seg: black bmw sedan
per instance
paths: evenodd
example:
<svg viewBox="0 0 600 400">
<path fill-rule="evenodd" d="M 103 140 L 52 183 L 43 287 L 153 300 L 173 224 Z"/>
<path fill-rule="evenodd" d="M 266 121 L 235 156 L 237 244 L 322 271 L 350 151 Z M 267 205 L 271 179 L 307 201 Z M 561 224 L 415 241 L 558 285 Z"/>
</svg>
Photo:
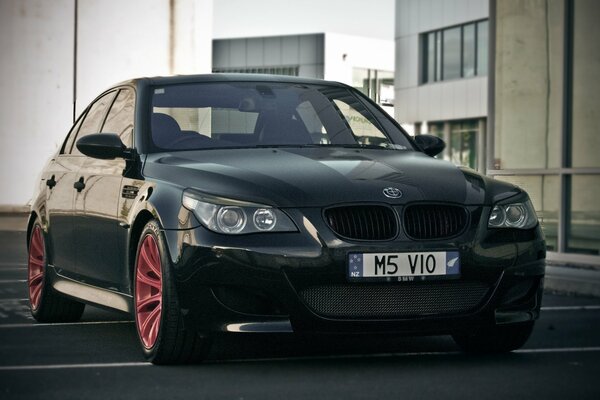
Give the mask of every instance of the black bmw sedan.
<svg viewBox="0 0 600 400">
<path fill-rule="evenodd" d="M 445 144 L 433 135 L 408 136 L 399 125 L 363 94 L 341 83 L 276 76 L 220 74 L 136 79 L 119 84 L 99 95 L 79 117 L 59 150 L 45 166 L 33 200 L 28 226 L 29 276 L 28 283 L 32 314 L 40 322 L 76 321 L 88 303 L 126 312 L 134 317 L 141 346 L 147 359 L 158 364 L 193 362 L 202 359 L 217 332 L 283 332 L 345 334 L 451 334 L 460 348 L 473 352 L 505 352 L 519 348 L 527 341 L 540 310 L 545 262 L 545 243 L 528 195 L 519 188 L 434 158 Z"/>
</svg>

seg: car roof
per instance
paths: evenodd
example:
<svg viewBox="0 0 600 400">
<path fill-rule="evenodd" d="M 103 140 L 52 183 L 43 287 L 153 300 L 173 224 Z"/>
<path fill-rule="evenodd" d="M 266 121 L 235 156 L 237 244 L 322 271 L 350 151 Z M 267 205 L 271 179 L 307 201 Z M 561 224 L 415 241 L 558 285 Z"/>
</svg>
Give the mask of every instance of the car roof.
<svg viewBox="0 0 600 400">
<path fill-rule="evenodd" d="M 284 83 L 311 84 L 328 85 L 342 87 L 348 86 L 339 82 L 310 78 L 280 75 L 260 74 L 228 73 L 215 73 L 213 74 L 186 75 L 143 77 L 127 80 L 114 85 L 110 88 L 128 85 L 161 85 L 191 83 L 218 82 L 265 82 Z"/>
</svg>

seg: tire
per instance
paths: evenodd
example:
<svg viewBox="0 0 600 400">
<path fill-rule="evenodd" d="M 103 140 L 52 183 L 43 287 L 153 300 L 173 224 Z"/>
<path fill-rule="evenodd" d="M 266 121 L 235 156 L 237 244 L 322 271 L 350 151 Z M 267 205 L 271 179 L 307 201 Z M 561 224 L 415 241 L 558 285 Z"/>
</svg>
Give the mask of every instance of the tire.
<svg viewBox="0 0 600 400">
<path fill-rule="evenodd" d="M 36 220 L 31 231 L 28 244 L 28 279 L 27 281 L 31 313 L 35 320 L 39 322 L 53 323 L 60 322 L 74 322 L 80 319 L 84 311 L 85 304 L 76 301 L 63 296 L 57 292 L 50 286 L 47 271 L 48 267 L 47 252 L 45 242 L 44 232 L 38 220 Z"/>
<path fill-rule="evenodd" d="M 534 321 L 530 322 L 496 326 L 478 330 L 468 333 L 459 333 L 452 335 L 455 342 L 463 351 L 470 353 L 506 353 L 520 348 L 526 343 L 530 336 L 534 326 Z"/>
<path fill-rule="evenodd" d="M 164 236 L 160 231 L 159 225 L 155 220 L 151 220 L 144 228 L 139 239 L 136 254 L 134 277 L 134 309 L 136 328 L 142 349 L 147 360 L 155 364 L 174 364 L 193 363 L 201 361 L 206 355 L 210 346 L 210 338 L 206 335 L 202 336 L 196 332 L 185 327 L 182 313 L 179 304 L 171 265 Z"/>
</svg>

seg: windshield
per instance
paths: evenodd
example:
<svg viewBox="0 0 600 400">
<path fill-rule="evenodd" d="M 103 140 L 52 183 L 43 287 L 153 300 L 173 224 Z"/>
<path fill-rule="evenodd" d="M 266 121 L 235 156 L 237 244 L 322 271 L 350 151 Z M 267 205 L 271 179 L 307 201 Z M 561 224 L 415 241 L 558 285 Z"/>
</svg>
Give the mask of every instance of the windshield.
<svg viewBox="0 0 600 400">
<path fill-rule="evenodd" d="M 413 149 L 408 140 L 394 124 L 376 108 L 360 99 L 348 89 L 336 86 L 262 82 L 228 82 L 169 85 L 154 88 L 152 97 L 151 136 L 154 151 L 226 148 L 330 146 L 361 147 L 401 150 Z"/>
</svg>

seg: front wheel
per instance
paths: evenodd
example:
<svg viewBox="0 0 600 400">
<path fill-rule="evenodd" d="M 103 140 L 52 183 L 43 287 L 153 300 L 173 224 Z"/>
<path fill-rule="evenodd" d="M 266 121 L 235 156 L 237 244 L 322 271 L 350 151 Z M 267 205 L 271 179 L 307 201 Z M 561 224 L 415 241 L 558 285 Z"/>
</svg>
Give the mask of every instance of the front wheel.
<svg viewBox="0 0 600 400">
<path fill-rule="evenodd" d="M 529 338 L 532 332 L 534 325 L 534 321 L 522 323 L 496 326 L 475 330 L 473 332 L 453 334 L 453 338 L 456 343 L 463 351 L 473 353 L 506 353 L 521 348 Z"/>
<path fill-rule="evenodd" d="M 205 356 L 209 347 L 209 338 L 190 330 L 185 327 L 178 300 L 165 240 L 156 221 L 153 220 L 147 223 L 139 239 L 136 256 L 134 276 L 134 308 L 137 331 L 142 348 L 147 360 L 155 364 L 173 364 L 198 362 Z"/>
</svg>

